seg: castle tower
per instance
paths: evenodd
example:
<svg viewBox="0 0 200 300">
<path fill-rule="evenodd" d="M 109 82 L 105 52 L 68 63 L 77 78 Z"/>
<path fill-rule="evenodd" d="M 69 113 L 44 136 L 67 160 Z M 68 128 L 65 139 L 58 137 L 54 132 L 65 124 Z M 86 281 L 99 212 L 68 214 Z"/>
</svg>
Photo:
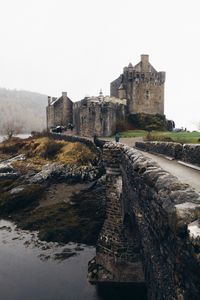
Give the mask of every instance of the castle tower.
<svg viewBox="0 0 200 300">
<path fill-rule="evenodd" d="M 130 63 L 128 67 L 124 67 L 123 72 L 117 79 L 111 82 L 110 89 L 111 96 L 122 98 L 123 95 L 127 99 L 128 109 L 129 114 L 143 113 L 150 114 L 159 114 L 164 115 L 164 90 L 165 76 L 165 72 L 157 72 L 154 67 L 150 64 L 149 59 L 149 55 L 143 54 L 142 53 L 140 62 L 134 66 Z"/>
<path fill-rule="evenodd" d="M 48 106 L 46 108 L 47 125 L 47 130 L 52 127 L 54 126 L 54 110 L 52 104 L 51 106 L 52 101 L 52 97 L 50 96 L 48 96 Z"/>
</svg>

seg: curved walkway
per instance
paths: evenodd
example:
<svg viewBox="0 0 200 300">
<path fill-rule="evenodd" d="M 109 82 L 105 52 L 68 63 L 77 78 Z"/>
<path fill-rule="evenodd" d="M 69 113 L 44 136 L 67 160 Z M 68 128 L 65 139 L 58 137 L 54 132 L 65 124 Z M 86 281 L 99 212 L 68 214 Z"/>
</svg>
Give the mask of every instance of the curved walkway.
<svg viewBox="0 0 200 300">
<path fill-rule="evenodd" d="M 175 159 L 171 161 L 163 157 L 157 156 L 157 155 L 142 151 L 138 149 L 136 149 L 145 155 L 155 161 L 164 169 L 175 176 L 183 183 L 187 183 L 199 193 L 200 193 L 200 171 L 192 169 L 192 168 L 179 164 Z M 121 137 L 120 142 L 125 144 L 131 147 L 134 147 L 136 141 L 141 141 L 144 139 L 140 138 L 122 138 Z M 107 140 L 114 141 L 114 139 L 112 138 L 104 138 Z"/>
<path fill-rule="evenodd" d="M 198 192 L 200 193 L 200 171 L 192 169 L 192 168 L 180 164 L 175 160 L 173 160 L 171 161 L 165 158 L 146 152 L 145 152 L 138 150 L 146 156 L 157 162 L 161 167 L 175 176 L 182 182 L 188 184 Z"/>
</svg>

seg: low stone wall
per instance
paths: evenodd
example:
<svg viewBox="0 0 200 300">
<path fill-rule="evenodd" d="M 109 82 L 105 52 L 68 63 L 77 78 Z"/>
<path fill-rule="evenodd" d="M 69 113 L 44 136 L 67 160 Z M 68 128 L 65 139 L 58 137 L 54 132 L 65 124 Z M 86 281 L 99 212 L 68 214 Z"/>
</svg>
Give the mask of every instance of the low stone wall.
<svg viewBox="0 0 200 300">
<path fill-rule="evenodd" d="M 182 144 L 178 143 L 168 142 L 158 142 L 154 141 L 156 142 L 136 142 L 135 146 L 140 149 L 148 152 L 157 153 L 165 155 L 176 159 L 181 159 L 182 155 L 182 148 L 183 150 Z"/>
<path fill-rule="evenodd" d="M 138 230 L 140 239 L 139 248 L 145 276 L 145 280 L 148 288 L 148 299 L 152 300 L 171 299 L 190 299 L 192 300 L 199 299 L 200 289 L 200 227 L 199 223 L 200 219 L 200 195 L 193 190 L 186 184 L 180 183 L 177 178 L 165 171 L 156 163 L 145 157 L 136 150 L 119 143 L 107 143 L 104 147 L 104 154 L 110 158 L 105 163 L 109 182 L 109 195 L 108 213 L 106 222 L 107 226 L 103 228 L 103 236 L 100 236 L 99 246 L 97 248 L 97 257 L 102 252 L 104 257 L 113 255 L 116 261 L 117 249 L 112 253 L 112 245 L 116 245 L 115 232 L 119 223 L 121 228 L 124 216 L 129 215 L 132 219 L 132 224 L 136 224 L 133 230 L 133 236 Z M 119 179 L 119 171 L 120 169 L 122 180 L 122 186 L 121 205 L 118 204 L 119 200 L 116 200 L 116 175 Z M 112 172 L 109 161 L 113 154 L 115 164 Z M 114 183 L 112 191 L 111 183 L 112 179 Z M 119 249 L 124 253 L 124 249 Z M 114 196 L 112 201 L 112 192 Z M 119 232 L 117 237 L 119 240 Z M 120 206 L 121 216 L 119 211 Z"/>
<path fill-rule="evenodd" d="M 190 163 L 195 165 L 200 166 L 200 144 L 187 144 L 183 145 L 179 143 L 167 142 L 136 142 L 135 146 L 139 149 L 149 152 L 153 153 L 157 153 L 165 155 L 171 157 L 175 159 L 181 160 L 187 163 Z"/>
<path fill-rule="evenodd" d="M 181 159 L 182 161 L 196 165 L 200 167 L 200 144 L 187 144 L 183 145 L 182 157 Z"/>
</svg>

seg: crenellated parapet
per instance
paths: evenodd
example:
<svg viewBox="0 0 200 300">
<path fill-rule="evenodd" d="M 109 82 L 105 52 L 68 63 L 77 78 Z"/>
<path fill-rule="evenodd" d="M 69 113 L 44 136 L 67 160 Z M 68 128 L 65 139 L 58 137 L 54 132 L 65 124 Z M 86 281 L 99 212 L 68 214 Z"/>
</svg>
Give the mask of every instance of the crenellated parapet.
<svg viewBox="0 0 200 300">
<path fill-rule="evenodd" d="M 194 300 L 199 298 L 200 290 L 200 195 L 187 185 L 180 182 L 173 175 L 162 169 L 159 165 L 136 150 L 119 143 L 107 143 L 104 147 L 104 159 L 107 172 L 107 215 L 97 247 L 97 260 L 99 264 L 104 266 L 111 279 L 112 273 L 116 273 L 115 262 L 121 261 L 118 259 L 122 258 L 124 262 L 137 263 L 141 262 L 148 291 L 148 299 L 153 300 L 170 299 L 189 299 Z M 120 278 L 126 279 L 126 275 L 121 268 Z M 126 231 L 127 219 L 129 224 L 129 232 Z"/>
</svg>

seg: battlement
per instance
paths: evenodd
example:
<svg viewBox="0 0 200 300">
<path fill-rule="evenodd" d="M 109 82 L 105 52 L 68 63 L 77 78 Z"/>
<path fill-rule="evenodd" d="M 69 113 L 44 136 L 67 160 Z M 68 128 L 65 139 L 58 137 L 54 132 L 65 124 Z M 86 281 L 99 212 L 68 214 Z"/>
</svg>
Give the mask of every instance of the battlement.
<svg viewBox="0 0 200 300">
<path fill-rule="evenodd" d="M 123 75 L 124 77 L 124 84 L 128 81 L 134 81 L 135 83 L 146 82 L 150 82 L 154 84 L 163 84 L 165 81 L 165 72 L 141 72 L 133 70 L 129 70 L 129 68 L 127 68 Z"/>
</svg>

